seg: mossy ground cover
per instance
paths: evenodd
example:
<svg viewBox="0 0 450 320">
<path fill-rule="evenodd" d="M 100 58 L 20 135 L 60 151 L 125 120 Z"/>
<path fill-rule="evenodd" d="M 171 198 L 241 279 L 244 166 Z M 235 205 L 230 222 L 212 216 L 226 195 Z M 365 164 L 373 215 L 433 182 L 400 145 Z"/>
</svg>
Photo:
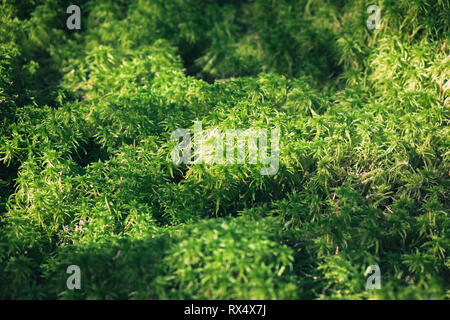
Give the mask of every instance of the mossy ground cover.
<svg viewBox="0 0 450 320">
<path fill-rule="evenodd" d="M 450 1 L 363 0 L 223 1 L 176 0 L 128 1 L 4 0 L 0 6 L 0 298 L 7 299 L 425 299 L 449 299 L 449 207 Z M 280 127 L 279 172 L 264 177 L 256 165 L 175 165 L 171 158 L 171 133 L 178 128 L 193 128 L 195 121 L 202 121 L 204 129 L 233 129 L 255 127 Z M 67 6 L 77 3 L 82 9 L 82 30 L 66 30 Z M 369 265 L 381 267 L 381 290 L 367 290 L 365 270 Z M 66 285 L 68 265 L 78 265 L 82 273 L 82 289 L 70 291 Z M 382 15 L 380 29 L 367 29 L 367 6 L 377 4 Z"/>
</svg>

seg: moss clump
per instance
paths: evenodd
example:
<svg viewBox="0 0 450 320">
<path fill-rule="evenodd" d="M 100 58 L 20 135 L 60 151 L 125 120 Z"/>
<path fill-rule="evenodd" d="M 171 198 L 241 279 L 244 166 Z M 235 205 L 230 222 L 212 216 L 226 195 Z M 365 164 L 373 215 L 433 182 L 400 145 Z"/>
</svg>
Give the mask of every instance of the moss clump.
<svg viewBox="0 0 450 320">
<path fill-rule="evenodd" d="M 450 1 L 380 1 L 381 29 L 368 30 L 366 26 L 368 1 L 196 1 L 79 1 L 83 14 L 82 31 L 68 31 L 65 27 L 67 0 L 2 2 L 0 13 L 0 298 L 191 299 L 403 299 L 448 298 L 449 199 L 449 112 L 450 66 L 448 41 Z M 171 132 L 182 127 L 193 131 L 193 121 L 202 121 L 203 129 L 281 128 L 278 174 L 262 177 L 258 165 L 173 165 Z M 382 289 L 367 291 L 364 271 L 372 264 L 381 266 Z M 82 271 L 82 290 L 70 291 L 66 286 L 66 266 L 79 265 Z"/>
</svg>

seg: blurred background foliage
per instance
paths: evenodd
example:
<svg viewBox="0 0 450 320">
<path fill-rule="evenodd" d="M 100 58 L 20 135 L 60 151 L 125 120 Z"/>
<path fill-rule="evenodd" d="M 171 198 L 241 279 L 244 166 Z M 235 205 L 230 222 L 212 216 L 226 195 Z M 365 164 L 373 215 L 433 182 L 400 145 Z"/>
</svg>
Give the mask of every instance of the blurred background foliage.
<svg viewBox="0 0 450 320">
<path fill-rule="evenodd" d="M 448 0 L 349 0 L 260 0 L 248 1 L 226 0 L 118 0 L 79 1 L 57 0 L 2 0 L 0 6 L 0 297 L 4 299 L 342 299 L 449 299 L 449 137 L 450 69 L 449 38 L 450 4 Z M 170 159 L 172 130 L 192 127 L 195 120 L 202 121 L 204 129 L 218 128 L 222 130 L 255 127 L 280 127 L 280 169 L 275 176 L 261 176 L 258 165 L 207 165 L 175 166 Z M 67 265 L 80 265 L 82 273 L 82 290 L 73 291 L 66 289 Z M 380 265 L 382 280 L 381 290 L 367 290 L 364 272 L 372 264 Z M 77 3 L 82 11 L 81 30 L 66 30 L 67 6 Z M 381 29 L 367 30 L 368 6 L 374 4 L 381 8 Z"/>
</svg>

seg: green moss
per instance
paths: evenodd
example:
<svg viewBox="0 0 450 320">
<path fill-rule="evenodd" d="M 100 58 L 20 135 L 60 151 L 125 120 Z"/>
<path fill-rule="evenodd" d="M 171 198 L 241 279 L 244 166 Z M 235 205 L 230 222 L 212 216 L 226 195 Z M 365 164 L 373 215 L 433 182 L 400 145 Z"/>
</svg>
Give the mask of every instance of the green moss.
<svg viewBox="0 0 450 320">
<path fill-rule="evenodd" d="M 382 28 L 370 31 L 366 26 L 368 1 L 196 1 L 80 1 L 83 22 L 81 31 L 68 31 L 65 26 L 67 1 L 3 1 L 0 12 L 0 283 L 0 298 L 155 299 L 405 299 L 448 298 L 449 200 L 449 29 L 450 5 L 448 1 L 379 1 Z M 279 170 L 275 176 L 261 176 L 259 165 L 173 165 L 171 133 L 180 127 L 193 130 L 195 121 L 202 121 L 203 129 L 280 128 Z M 82 267 L 82 290 L 66 289 L 66 267 L 73 264 Z M 365 271 L 372 264 L 381 266 L 382 289 L 367 291 Z"/>
</svg>

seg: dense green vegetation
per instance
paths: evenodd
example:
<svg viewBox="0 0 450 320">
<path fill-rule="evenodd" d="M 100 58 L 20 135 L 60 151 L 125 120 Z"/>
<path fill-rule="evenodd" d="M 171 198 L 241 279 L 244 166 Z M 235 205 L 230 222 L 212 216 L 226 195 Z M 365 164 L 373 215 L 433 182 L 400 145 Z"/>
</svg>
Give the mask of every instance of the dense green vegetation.
<svg viewBox="0 0 450 320">
<path fill-rule="evenodd" d="M 295 0 L 220 0 L 109 0 L 87 1 L 45 0 L 2 0 L 0 10 L 0 298 L 7 299 L 343 299 L 441 299 L 450 298 L 449 209 L 450 2 L 446 0 Z M 201 119 L 204 129 L 219 128 L 277 127 L 281 129 L 279 171 L 275 176 L 261 176 L 258 165 L 174 165 L 169 155 L 175 143 L 169 138 L 176 128 L 193 128 L 193 121 Z M 82 9 L 82 30 L 66 30 L 66 7 L 77 3 Z M 381 270 L 381 290 L 367 290 L 365 269 L 377 263 Z M 69 290 L 66 286 L 68 265 L 81 266 L 82 290 Z M 381 8 L 381 29 L 368 30 L 366 8 L 373 3 Z"/>
</svg>

